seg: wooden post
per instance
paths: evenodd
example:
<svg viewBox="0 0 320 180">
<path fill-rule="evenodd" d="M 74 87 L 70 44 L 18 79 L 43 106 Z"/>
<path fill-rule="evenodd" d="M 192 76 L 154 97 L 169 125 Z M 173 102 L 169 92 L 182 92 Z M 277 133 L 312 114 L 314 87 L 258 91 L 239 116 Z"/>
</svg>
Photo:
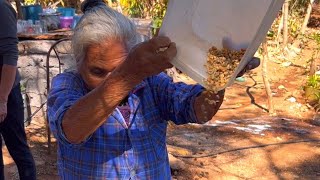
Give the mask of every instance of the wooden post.
<svg viewBox="0 0 320 180">
<path fill-rule="evenodd" d="M 308 2 L 307 12 L 305 16 L 301 30 L 301 34 L 305 34 L 306 29 L 311 15 L 312 10 L 312 6 L 315 0 L 310 0 L 309 4 Z"/>
<path fill-rule="evenodd" d="M 315 75 L 316 71 L 316 63 L 314 58 L 313 56 L 311 60 L 310 67 L 309 76 L 311 76 Z"/>
<path fill-rule="evenodd" d="M 269 115 L 275 115 L 275 112 L 273 104 L 272 96 L 272 92 L 270 86 L 270 84 L 268 78 L 267 67 L 267 63 L 269 59 L 268 54 L 267 44 L 267 40 L 265 40 L 265 41 L 262 45 L 263 50 L 262 55 L 263 55 L 262 64 L 262 75 L 265 88 L 268 100 L 268 103 Z"/>
<path fill-rule="evenodd" d="M 291 0 L 285 0 L 284 6 L 283 7 L 283 11 L 282 9 L 283 13 L 283 48 L 284 50 L 287 46 L 288 40 L 288 24 L 289 8 L 289 1 Z"/>
<path fill-rule="evenodd" d="M 301 43 L 301 39 L 303 38 L 303 34 L 304 35 L 307 28 L 308 23 L 311 15 L 312 10 L 312 6 L 315 1 L 316 0 L 307 0 L 309 1 L 306 14 L 302 25 L 301 28 L 300 33 L 296 39 L 295 40 L 293 44 L 293 48 L 294 47 L 298 48 L 299 47 Z"/>
<path fill-rule="evenodd" d="M 279 45 L 280 43 L 281 33 L 283 29 L 283 21 L 284 15 L 282 14 L 280 19 L 277 35 L 277 41 Z"/>
</svg>

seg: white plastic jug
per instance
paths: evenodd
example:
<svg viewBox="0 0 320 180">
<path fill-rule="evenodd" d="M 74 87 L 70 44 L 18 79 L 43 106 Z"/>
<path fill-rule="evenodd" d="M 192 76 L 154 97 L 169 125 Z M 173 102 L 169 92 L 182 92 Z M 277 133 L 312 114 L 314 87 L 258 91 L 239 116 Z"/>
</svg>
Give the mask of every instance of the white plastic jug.
<svg viewBox="0 0 320 180">
<path fill-rule="evenodd" d="M 170 0 L 168 6 L 167 12 L 158 35 L 164 35 L 170 37 L 171 41 L 176 42 L 178 52 L 177 57 L 173 60 L 172 64 L 185 73 L 200 84 L 205 85 L 203 80 L 207 78 L 206 70 L 204 66 L 207 60 L 207 52 L 213 46 L 218 48 L 222 48 L 224 42 L 230 49 L 247 49 L 239 65 L 226 85 L 222 89 L 231 85 L 238 74 L 252 58 L 264 39 L 275 18 L 276 18 L 284 0 Z"/>
</svg>

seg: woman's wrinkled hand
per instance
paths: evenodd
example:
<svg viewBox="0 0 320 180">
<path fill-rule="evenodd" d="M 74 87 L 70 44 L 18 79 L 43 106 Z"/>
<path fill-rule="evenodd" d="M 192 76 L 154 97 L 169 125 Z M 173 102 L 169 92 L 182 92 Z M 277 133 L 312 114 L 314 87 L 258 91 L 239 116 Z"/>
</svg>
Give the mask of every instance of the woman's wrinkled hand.
<svg viewBox="0 0 320 180">
<path fill-rule="evenodd" d="M 164 71 L 164 70 L 172 67 L 172 64 L 170 62 L 177 54 L 176 44 L 172 42 L 168 37 L 159 36 L 147 41 L 139 44 L 131 50 L 124 64 L 126 70 L 132 75 L 140 80 L 153 75 L 156 75 Z"/>
</svg>

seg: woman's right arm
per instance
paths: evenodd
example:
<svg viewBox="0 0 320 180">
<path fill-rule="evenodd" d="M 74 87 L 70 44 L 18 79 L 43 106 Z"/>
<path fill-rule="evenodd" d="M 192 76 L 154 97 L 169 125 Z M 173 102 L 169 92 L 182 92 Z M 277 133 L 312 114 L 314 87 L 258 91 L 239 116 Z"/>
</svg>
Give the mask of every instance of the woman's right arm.
<svg viewBox="0 0 320 180">
<path fill-rule="evenodd" d="M 165 69 L 172 66 L 169 62 L 176 54 L 176 48 L 174 43 L 171 43 L 170 39 L 163 37 L 157 37 L 147 42 L 140 44 L 130 52 L 126 60 L 107 76 L 105 80 L 96 88 L 75 102 L 65 113 L 62 120 L 62 130 L 67 140 L 73 144 L 78 144 L 84 141 L 103 124 L 123 98 L 127 96 L 129 92 L 145 78 L 159 73 Z M 159 49 L 164 47 L 169 47 L 164 51 L 158 52 Z"/>
</svg>

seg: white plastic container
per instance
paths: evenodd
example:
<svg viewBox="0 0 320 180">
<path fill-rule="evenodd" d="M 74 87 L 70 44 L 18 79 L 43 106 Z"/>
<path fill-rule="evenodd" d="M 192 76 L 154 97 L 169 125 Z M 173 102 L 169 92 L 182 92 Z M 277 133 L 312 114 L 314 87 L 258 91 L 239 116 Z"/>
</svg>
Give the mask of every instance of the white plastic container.
<svg viewBox="0 0 320 180">
<path fill-rule="evenodd" d="M 222 89 L 232 84 L 238 74 L 252 58 L 264 39 L 274 20 L 276 18 L 284 0 L 170 0 L 168 6 L 167 12 L 160 30 L 159 35 L 166 35 L 174 42 L 176 42 L 178 51 L 177 57 L 171 63 L 200 84 L 205 86 L 204 81 L 207 77 L 205 66 L 207 59 L 207 52 L 213 46 L 218 48 L 222 48 L 224 43 L 229 48 L 238 50 L 241 49 L 247 49 L 246 52 L 239 65 L 226 85 Z"/>
</svg>

